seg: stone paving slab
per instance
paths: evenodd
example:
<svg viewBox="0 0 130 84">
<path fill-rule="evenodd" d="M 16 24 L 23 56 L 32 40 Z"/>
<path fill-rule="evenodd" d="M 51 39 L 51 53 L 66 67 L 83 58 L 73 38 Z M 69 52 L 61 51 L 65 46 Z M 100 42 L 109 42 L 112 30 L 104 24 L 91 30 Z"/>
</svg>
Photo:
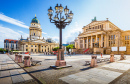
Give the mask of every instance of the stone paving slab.
<svg viewBox="0 0 130 84">
<path fill-rule="evenodd" d="M 0 54 L 0 61 L 1 59 L 0 64 L 0 71 L 1 69 L 0 74 L 0 84 L 7 84 L 18 83 L 26 81 L 33 79 L 30 75 L 27 74 L 24 70 L 19 67 L 21 66 L 19 66 L 10 58 L 5 54 Z"/>
<path fill-rule="evenodd" d="M 12 84 L 12 80 L 11 77 L 8 77 L 4 78 L 0 78 L 0 84 Z"/>
<path fill-rule="evenodd" d="M 11 76 L 13 83 L 16 83 L 25 81 L 21 75 L 17 75 L 15 76 Z"/>
<path fill-rule="evenodd" d="M 84 83 L 88 84 L 89 81 L 90 84 L 92 84 L 90 83 L 95 84 L 95 82 L 98 84 L 98 83 L 101 84 L 108 84 L 109 83 L 122 74 L 122 73 L 111 71 L 102 69 L 94 68 L 89 70 L 84 71 L 74 74 L 70 75 L 60 78 L 62 80 L 70 84 L 74 84 L 70 81 L 72 79 L 77 81 L 80 83 L 78 84 L 83 84 Z"/>
<path fill-rule="evenodd" d="M 130 64 L 122 63 L 112 63 L 108 65 L 104 65 L 101 67 L 105 67 L 109 68 L 122 70 L 126 71 L 130 69 Z"/>
</svg>

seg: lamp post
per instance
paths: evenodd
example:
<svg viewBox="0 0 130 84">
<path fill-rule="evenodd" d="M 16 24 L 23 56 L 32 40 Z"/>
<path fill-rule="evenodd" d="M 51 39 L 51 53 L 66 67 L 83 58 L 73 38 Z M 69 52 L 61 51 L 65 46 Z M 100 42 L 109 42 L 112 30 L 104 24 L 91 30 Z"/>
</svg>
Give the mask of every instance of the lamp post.
<svg viewBox="0 0 130 84">
<path fill-rule="evenodd" d="M 48 10 L 48 15 L 51 23 L 54 23 L 59 30 L 60 34 L 59 39 L 60 39 L 59 44 L 60 42 L 59 47 L 58 53 L 57 60 L 61 61 L 59 60 L 64 60 L 64 52 L 62 48 L 62 29 L 63 29 L 67 26 L 65 25 L 69 25 L 71 23 L 73 16 L 73 14 L 71 10 L 69 13 L 69 8 L 68 10 L 67 5 L 64 9 L 64 15 L 62 15 L 63 11 L 63 8 L 61 4 L 60 5 L 59 7 L 58 4 L 55 6 L 55 15 L 53 18 L 53 10 L 51 6 Z M 63 65 L 58 65 L 56 62 L 56 66 L 61 66 Z M 64 17 L 65 15 L 65 19 Z"/>
</svg>

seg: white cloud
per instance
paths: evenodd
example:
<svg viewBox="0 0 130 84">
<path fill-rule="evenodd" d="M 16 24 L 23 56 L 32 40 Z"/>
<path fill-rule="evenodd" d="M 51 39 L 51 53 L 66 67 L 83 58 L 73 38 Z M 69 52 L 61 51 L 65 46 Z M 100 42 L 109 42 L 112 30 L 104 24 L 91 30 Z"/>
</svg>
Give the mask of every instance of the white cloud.
<svg viewBox="0 0 130 84">
<path fill-rule="evenodd" d="M 4 39 L 13 39 L 17 40 L 20 39 L 21 35 L 23 35 L 23 38 L 27 38 L 28 34 L 25 33 L 21 31 L 15 31 L 9 28 L 5 27 L 4 27 L 0 25 L 0 47 L 4 47 Z"/>
<path fill-rule="evenodd" d="M 48 33 L 42 32 L 43 34 L 47 34 Z"/>
<path fill-rule="evenodd" d="M 75 21 L 75 24 L 72 28 L 71 26 L 69 30 L 66 31 L 68 32 L 64 33 L 65 35 L 64 36 L 63 43 L 74 41 L 75 37 L 78 37 L 79 32 L 83 31 L 82 30 L 81 26 L 80 28 L 77 21 L 76 23 Z"/>
<path fill-rule="evenodd" d="M 0 20 L 13 24 L 27 29 L 30 27 L 27 26 L 23 24 L 26 24 L 20 21 L 7 16 L 1 13 L 0 16 Z"/>
</svg>

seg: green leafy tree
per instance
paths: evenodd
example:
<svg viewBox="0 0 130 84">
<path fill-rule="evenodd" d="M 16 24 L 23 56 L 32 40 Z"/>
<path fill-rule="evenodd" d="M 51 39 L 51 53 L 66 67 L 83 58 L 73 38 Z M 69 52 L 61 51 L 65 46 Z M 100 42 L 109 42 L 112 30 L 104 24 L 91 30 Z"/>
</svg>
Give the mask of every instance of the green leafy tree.
<svg viewBox="0 0 130 84">
<path fill-rule="evenodd" d="M 75 45 L 71 44 L 67 46 L 66 45 L 66 50 L 69 51 L 69 49 L 73 49 L 75 47 L 73 46 Z"/>
<path fill-rule="evenodd" d="M 55 51 L 56 51 L 60 48 L 58 47 L 56 47 L 52 50 Z"/>
</svg>

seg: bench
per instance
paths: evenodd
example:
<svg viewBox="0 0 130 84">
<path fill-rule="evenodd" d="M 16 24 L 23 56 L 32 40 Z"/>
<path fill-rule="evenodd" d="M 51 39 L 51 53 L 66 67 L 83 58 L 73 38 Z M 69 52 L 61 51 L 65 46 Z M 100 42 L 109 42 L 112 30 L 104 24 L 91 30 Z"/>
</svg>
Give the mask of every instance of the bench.
<svg viewBox="0 0 130 84">
<path fill-rule="evenodd" d="M 31 60 L 32 64 L 30 64 L 34 66 L 39 63 L 41 66 L 41 62 L 43 61 L 34 60 Z"/>
</svg>

